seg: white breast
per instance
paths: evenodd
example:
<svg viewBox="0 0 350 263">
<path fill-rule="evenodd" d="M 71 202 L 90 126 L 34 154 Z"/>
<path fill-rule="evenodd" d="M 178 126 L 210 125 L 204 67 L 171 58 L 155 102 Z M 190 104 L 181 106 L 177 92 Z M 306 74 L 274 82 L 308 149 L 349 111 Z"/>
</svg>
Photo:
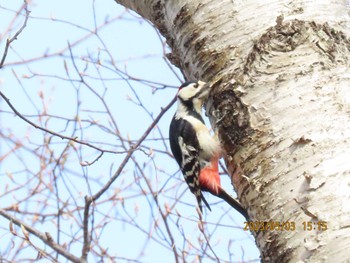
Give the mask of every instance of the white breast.
<svg viewBox="0 0 350 263">
<path fill-rule="evenodd" d="M 210 133 L 209 129 L 199 120 L 191 116 L 186 116 L 185 119 L 191 123 L 196 131 L 198 140 L 199 140 L 200 150 L 200 157 L 209 160 L 213 157 L 215 156 L 219 156 L 220 154 L 220 145 L 219 141 L 215 135 L 213 137 Z"/>
</svg>

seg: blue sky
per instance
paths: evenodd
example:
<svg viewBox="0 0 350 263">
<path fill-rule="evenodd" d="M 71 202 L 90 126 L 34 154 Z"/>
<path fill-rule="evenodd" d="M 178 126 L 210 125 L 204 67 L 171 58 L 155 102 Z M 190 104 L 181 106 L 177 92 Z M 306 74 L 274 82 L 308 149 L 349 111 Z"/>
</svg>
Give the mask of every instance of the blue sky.
<svg viewBox="0 0 350 263">
<path fill-rule="evenodd" d="M 118 129 L 122 138 L 130 140 L 125 146 L 138 140 L 162 109 L 171 101 L 181 81 L 181 75 L 176 68 L 170 68 L 164 59 L 164 41 L 150 24 L 111 1 L 67 1 L 33 0 L 29 7 L 31 13 L 27 26 L 10 48 L 4 68 L 0 72 L 0 89 L 23 115 L 40 126 L 111 151 L 122 152 L 122 143 L 116 134 Z M 177 247 L 190 252 L 187 259 L 196 260 L 195 248 L 200 252 L 204 237 L 198 230 L 198 216 L 194 208 L 195 200 L 185 184 L 174 160 L 170 158 L 167 140 L 169 123 L 175 110 L 175 105 L 163 117 L 144 143 L 142 149 L 134 153 L 135 162 L 130 161 L 108 192 L 97 203 L 94 216 L 96 229 L 93 234 L 102 248 L 94 247 L 99 251 L 103 248 L 119 262 L 129 262 L 133 259 L 142 262 L 173 262 L 173 257 L 165 227 L 152 194 L 140 195 L 141 191 L 150 184 L 153 191 L 159 191 L 158 200 L 161 208 L 174 205 L 168 220 Z M 13 154 L 0 161 L 0 194 L 0 203 L 2 208 L 18 204 L 19 210 L 48 214 L 57 212 L 57 196 L 60 209 L 68 204 L 60 223 L 61 232 L 57 235 L 57 220 L 48 216 L 37 220 L 29 213 L 15 213 L 19 218 L 43 231 L 50 232 L 55 239 L 58 235 L 61 243 L 68 243 L 72 252 L 80 256 L 81 242 L 71 242 L 73 237 L 79 239 L 82 213 L 79 209 L 84 205 L 84 196 L 97 191 L 117 169 L 126 153 L 106 153 L 90 166 L 80 165 L 95 160 L 99 154 L 96 150 L 52 136 L 29 125 L 14 115 L 4 101 L 0 99 L 0 157 L 13 150 Z M 207 196 L 214 212 L 205 212 L 206 233 L 210 238 L 212 248 L 221 259 L 234 262 L 257 262 L 258 254 L 253 239 L 249 233 L 242 230 L 243 220 L 240 215 L 214 197 Z M 0 1 L 0 32 L 4 32 L 13 21 L 13 29 L 0 41 L 1 56 L 6 38 L 16 32 L 23 22 L 23 16 L 13 20 L 23 1 Z M 0 217 L 0 255 L 11 258 L 16 255 L 16 249 L 11 248 L 13 240 L 18 247 L 21 240 L 9 233 L 7 221 Z M 28 247 L 20 253 L 19 258 L 33 258 L 34 248 Z M 226 189 L 231 192 L 229 179 L 224 174 L 222 179 Z M 203 262 L 212 262 L 213 254 L 209 254 L 203 255 Z M 98 262 L 97 254 L 91 253 L 89 259 L 93 262 Z M 40 193 L 24 198 L 35 189 L 40 189 Z M 95 34 L 91 34 L 97 26 L 105 24 Z M 33 239 L 38 246 L 45 248 L 39 240 Z M 16 188 L 25 182 L 25 187 Z M 60 256 L 59 262 L 66 262 Z"/>
</svg>

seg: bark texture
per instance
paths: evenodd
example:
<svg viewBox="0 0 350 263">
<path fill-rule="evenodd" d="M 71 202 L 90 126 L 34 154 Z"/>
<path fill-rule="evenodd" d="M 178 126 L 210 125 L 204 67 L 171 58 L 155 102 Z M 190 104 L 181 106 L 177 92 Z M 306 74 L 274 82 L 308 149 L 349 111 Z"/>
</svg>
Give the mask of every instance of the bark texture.
<svg viewBox="0 0 350 263">
<path fill-rule="evenodd" d="M 295 223 L 296 230 L 276 230 L 254 231 L 263 262 L 340 262 L 346 261 L 350 254 L 345 248 L 350 246 L 350 87 L 349 61 L 350 55 L 348 2 L 344 0 L 297 1 L 215 0 L 196 1 L 184 0 L 173 1 L 159 0 L 117 0 L 122 4 L 134 10 L 155 24 L 166 38 L 173 52 L 167 57 L 177 66 L 181 68 L 188 79 L 200 79 L 211 83 L 213 89 L 212 98 L 207 104 L 207 112 L 214 127 L 218 129 L 222 145 L 226 152 L 225 158 L 235 188 L 241 201 L 256 222 L 277 222 L 282 226 L 283 222 Z M 320 226 L 319 222 L 326 222 L 327 230 Z M 303 229 L 311 221 L 311 230 Z"/>
</svg>

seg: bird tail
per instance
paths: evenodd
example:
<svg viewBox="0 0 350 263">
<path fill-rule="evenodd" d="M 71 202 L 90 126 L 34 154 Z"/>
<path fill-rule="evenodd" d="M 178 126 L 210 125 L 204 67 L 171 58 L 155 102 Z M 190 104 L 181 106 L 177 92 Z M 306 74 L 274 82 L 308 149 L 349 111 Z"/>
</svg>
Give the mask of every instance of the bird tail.
<svg viewBox="0 0 350 263">
<path fill-rule="evenodd" d="M 224 200 L 236 210 L 243 216 L 244 216 L 247 221 L 250 221 L 249 214 L 248 216 L 247 212 L 242 206 L 239 202 L 230 195 L 223 189 L 220 186 L 221 190 L 217 196 Z"/>
<path fill-rule="evenodd" d="M 201 193 L 197 198 L 198 205 L 201 212 L 203 212 L 203 210 L 202 201 L 203 201 L 207 208 L 211 211 L 212 211 L 207 201 L 204 197 L 202 191 Z"/>
</svg>

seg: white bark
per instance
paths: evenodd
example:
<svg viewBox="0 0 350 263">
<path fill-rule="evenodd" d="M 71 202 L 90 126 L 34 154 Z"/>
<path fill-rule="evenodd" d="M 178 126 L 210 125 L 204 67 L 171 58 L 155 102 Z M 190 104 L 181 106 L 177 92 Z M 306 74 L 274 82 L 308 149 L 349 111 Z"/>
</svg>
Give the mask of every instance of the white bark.
<svg viewBox="0 0 350 263">
<path fill-rule="evenodd" d="M 124 5 L 132 8 L 157 25 L 173 50 L 172 61 L 180 67 L 188 79 L 200 79 L 211 83 L 215 91 L 211 102 L 206 107 L 219 132 L 222 144 L 227 153 L 226 160 L 236 188 L 243 204 L 247 207 L 254 221 L 295 222 L 296 231 L 256 231 L 257 242 L 264 262 L 320 262 L 324 261 L 341 262 L 350 258 L 350 253 L 347 249 L 350 245 L 350 75 L 349 71 L 350 51 L 350 32 L 347 0 L 281 1 L 188 0 L 168 1 L 151 0 L 145 1 L 118 0 Z M 303 230 L 303 222 L 316 222 L 326 221 L 328 229 L 324 231 L 312 230 Z"/>
</svg>

